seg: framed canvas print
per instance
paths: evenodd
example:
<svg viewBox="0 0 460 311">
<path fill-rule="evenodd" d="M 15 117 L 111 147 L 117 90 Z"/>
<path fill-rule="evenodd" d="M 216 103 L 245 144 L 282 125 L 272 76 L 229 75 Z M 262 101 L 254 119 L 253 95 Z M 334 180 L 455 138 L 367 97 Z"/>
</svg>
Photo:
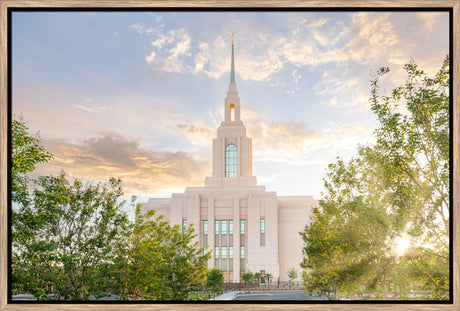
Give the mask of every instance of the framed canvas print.
<svg viewBox="0 0 460 311">
<path fill-rule="evenodd" d="M 260 308 L 291 309 L 433 309 L 455 310 L 458 306 L 458 229 L 456 225 L 458 186 L 458 2 L 375 2 L 371 8 L 360 3 L 276 1 L 246 3 L 223 1 L 174 2 L 2 1 L 1 8 L 2 28 L 1 159 L 1 310 L 74 310 L 93 309 L 128 310 Z"/>
</svg>

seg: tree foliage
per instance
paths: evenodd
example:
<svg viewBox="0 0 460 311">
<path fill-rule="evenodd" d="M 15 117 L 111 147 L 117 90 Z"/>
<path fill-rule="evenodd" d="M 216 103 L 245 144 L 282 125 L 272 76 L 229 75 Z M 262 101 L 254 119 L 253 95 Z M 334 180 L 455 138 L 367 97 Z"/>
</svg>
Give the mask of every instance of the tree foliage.
<svg viewBox="0 0 460 311">
<path fill-rule="evenodd" d="M 297 278 L 298 276 L 298 271 L 293 267 L 292 267 L 288 270 L 287 274 L 289 278 L 289 281 L 291 281 Z"/>
<path fill-rule="evenodd" d="M 136 220 L 126 236 L 126 241 L 118 246 L 113 275 L 113 289 L 122 299 L 143 300 L 186 300 L 191 292 L 201 289 L 206 283 L 207 270 L 206 263 L 210 257 L 210 253 L 206 253 L 204 248 L 199 248 L 199 242 L 194 240 L 195 236 L 193 225 L 189 226 L 185 232 L 177 225 L 172 226 L 168 221 L 164 221 L 162 215 L 154 218 L 155 211 L 150 211 L 143 215 L 140 211 L 140 204 L 136 209 Z"/>
<path fill-rule="evenodd" d="M 13 218 L 13 253 L 12 278 L 13 288 L 22 292 L 28 292 L 40 299 L 48 299 L 50 294 L 57 294 L 64 299 L 76 300 L 89 299 L 90 294 L 97 294 L 102 290 L 94 277 L 101 265 L 114 259 L 114 247 L 118 244 L 122 232 L 128 224 L 127 216 L 122 210 L 124 203 L 118 199 L 122 196 L 120 180 L 110 179 L 109 184 L 85 185 L 78 180 L 70 181 L 63 172 L 57 177 L 49 176 L 41 177 L 34 182 L 35 187 L 29 204 L 20 206 Z"/>
<path fill-rule="evenodd" d="M 247 283 L 253 283 L 255 278 L 253 273 L 249 271 L 245 271 L 247 272 L 243 273 L 241 277 L 244 282 Z"/>
<path fill-rule="evenodd" d="M 52 159 L 52 155 L 40 144 L 40 138 L 38 132 L 35 136 L 31 136 L 28 132 L 28 127 L 22 118 L 12 121 L 11 128 L 11 177 L 12 201 L 23 205 L 27 205 L 29 200 L 28 194 L 29 184 L 29 179 L 27 174 L 33 171 L 38 164 L 50 161 Z"/>
<path fill-rule="evenodd" d="M 318 208 L 313 209 L 313 223 L 301 233 L 305 242 L 303 268 L 303 278 L 306 289 L 311 292 L 318 291 L 332 298 L 348 297 L 371 292 L 378 298 L 389 298 L 390 291 L 398 298 L 408 298 L 408 290 L 426 290 L 430 299 L 447 299 L 449 291 L 449 136 L 449 61 L 447 57 L 442 67 L 434 77 L 429 77 L 413 63 L 405 65 L 408 78 L 405 84 L 394 89 L 390 95 L 379 95 L 381 80 L 389 72 L 388 68 L 380 69 L 372 81 L 371 108 L 381 125 L 375 132 L 376 144 L 358 147 L 358 155 L 348 161 L 338 158 L 337 162 L 329 166 L 324 182 L 325 192 Z M 412 243 L 404 250 L 397 246 L 405 240 Z"/>
<path fill-rule="evenodd" d="M 206 288 L 207 286 L 212 292 L 215 296 L 215 293 L 220 292 L 224 283 L 224 278 L 223 274 L 219 269 L 215 268 L 214 268 L 207 272 Z"/>
</svg>

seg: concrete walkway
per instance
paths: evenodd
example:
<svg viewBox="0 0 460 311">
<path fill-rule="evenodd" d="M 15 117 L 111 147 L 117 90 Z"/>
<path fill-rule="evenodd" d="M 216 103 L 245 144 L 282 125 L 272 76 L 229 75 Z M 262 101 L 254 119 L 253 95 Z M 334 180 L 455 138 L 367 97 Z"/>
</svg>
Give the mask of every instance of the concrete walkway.
<svg viewBox="0 0 460 311">
<path fill-rule="evenodd" d="M 239 301 L 250 301 L 254 300 L 259 301 L 280 301 L 284 300 L 289 301 L 294 301 L 317 300 L 325 300 L 327 297 L 322 297 L 312 296 L 308 293 L 302 290 L 278 290 L 274 291 L 253 291 L 249 294 L 236 295 L 232 300 Z"/>
<path fill-rule="evenodd" d="M 230 291 L 215 297 L 216 302 L 218 300 L 233 300 L 237 294 L 241 292 L 242 291 Z M 215 300 L 214 299 L 210 299 L 213 300 Z"/>
<path fill-rule="evenodd" d="M 252 290 L 248 292 L 246 291 L 230 291 L 223 294 L 215 298 L 216 301 L 223 301 L 227 300 L 242 301 L 246 300 L 273 301 L 288 300 L 292 301 L 309 300 L 323 300 L 327 298 L 321 297 L 312 296 L 306 292 L 302 290 L 290 290 L 286 291 L 282 290 L 268 291 L 262 291 Z"/>
</svg>

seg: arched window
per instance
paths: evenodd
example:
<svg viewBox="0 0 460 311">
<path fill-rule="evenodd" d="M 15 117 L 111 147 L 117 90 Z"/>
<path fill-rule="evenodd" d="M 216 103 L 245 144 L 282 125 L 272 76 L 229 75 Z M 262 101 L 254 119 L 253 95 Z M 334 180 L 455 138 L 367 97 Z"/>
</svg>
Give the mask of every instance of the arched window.
<svg viewBox="0 0 460 311">
<path fill-rule="evenodd" d="M 225 153 L 225 176 L 228 177 L 237 177 L 238 164 L 237 153 L 237 149 L 236 145 L 232 144 L 228 144 L 226 148 Z"/>
</svg>

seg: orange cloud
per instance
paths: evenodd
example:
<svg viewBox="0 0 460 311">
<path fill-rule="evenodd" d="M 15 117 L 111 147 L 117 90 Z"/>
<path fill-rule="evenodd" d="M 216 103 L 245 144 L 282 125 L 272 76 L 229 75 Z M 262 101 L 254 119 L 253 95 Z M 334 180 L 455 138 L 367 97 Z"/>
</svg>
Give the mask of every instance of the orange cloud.
<svg viewBox="0 0 460 311">
<path fill-rule="evenodd" d="M 44 144 L 47 150 L 54 154 L 54 161 L 41 165 L 36 174 L 42 175 L 49 174 L 55 174 L 63 170 L 72 177 L 92 181 L 104 180 L 110 177 L 117 177 L 122 179 L 124 189 L 126 193 L 154 195 L 166 188 L 184 188 L 188 186 L 198 186 L 202 184 L 206 176 L 210 175 L 210 163 L 199 160 L 189 153 L 151 150 L 144 149 L 140 142 L 112 132 L 106 132 L 102 135 L 85 140 L 80 143 L 70 143 L 63 140 L 45 140 Z"/>
</svg>

